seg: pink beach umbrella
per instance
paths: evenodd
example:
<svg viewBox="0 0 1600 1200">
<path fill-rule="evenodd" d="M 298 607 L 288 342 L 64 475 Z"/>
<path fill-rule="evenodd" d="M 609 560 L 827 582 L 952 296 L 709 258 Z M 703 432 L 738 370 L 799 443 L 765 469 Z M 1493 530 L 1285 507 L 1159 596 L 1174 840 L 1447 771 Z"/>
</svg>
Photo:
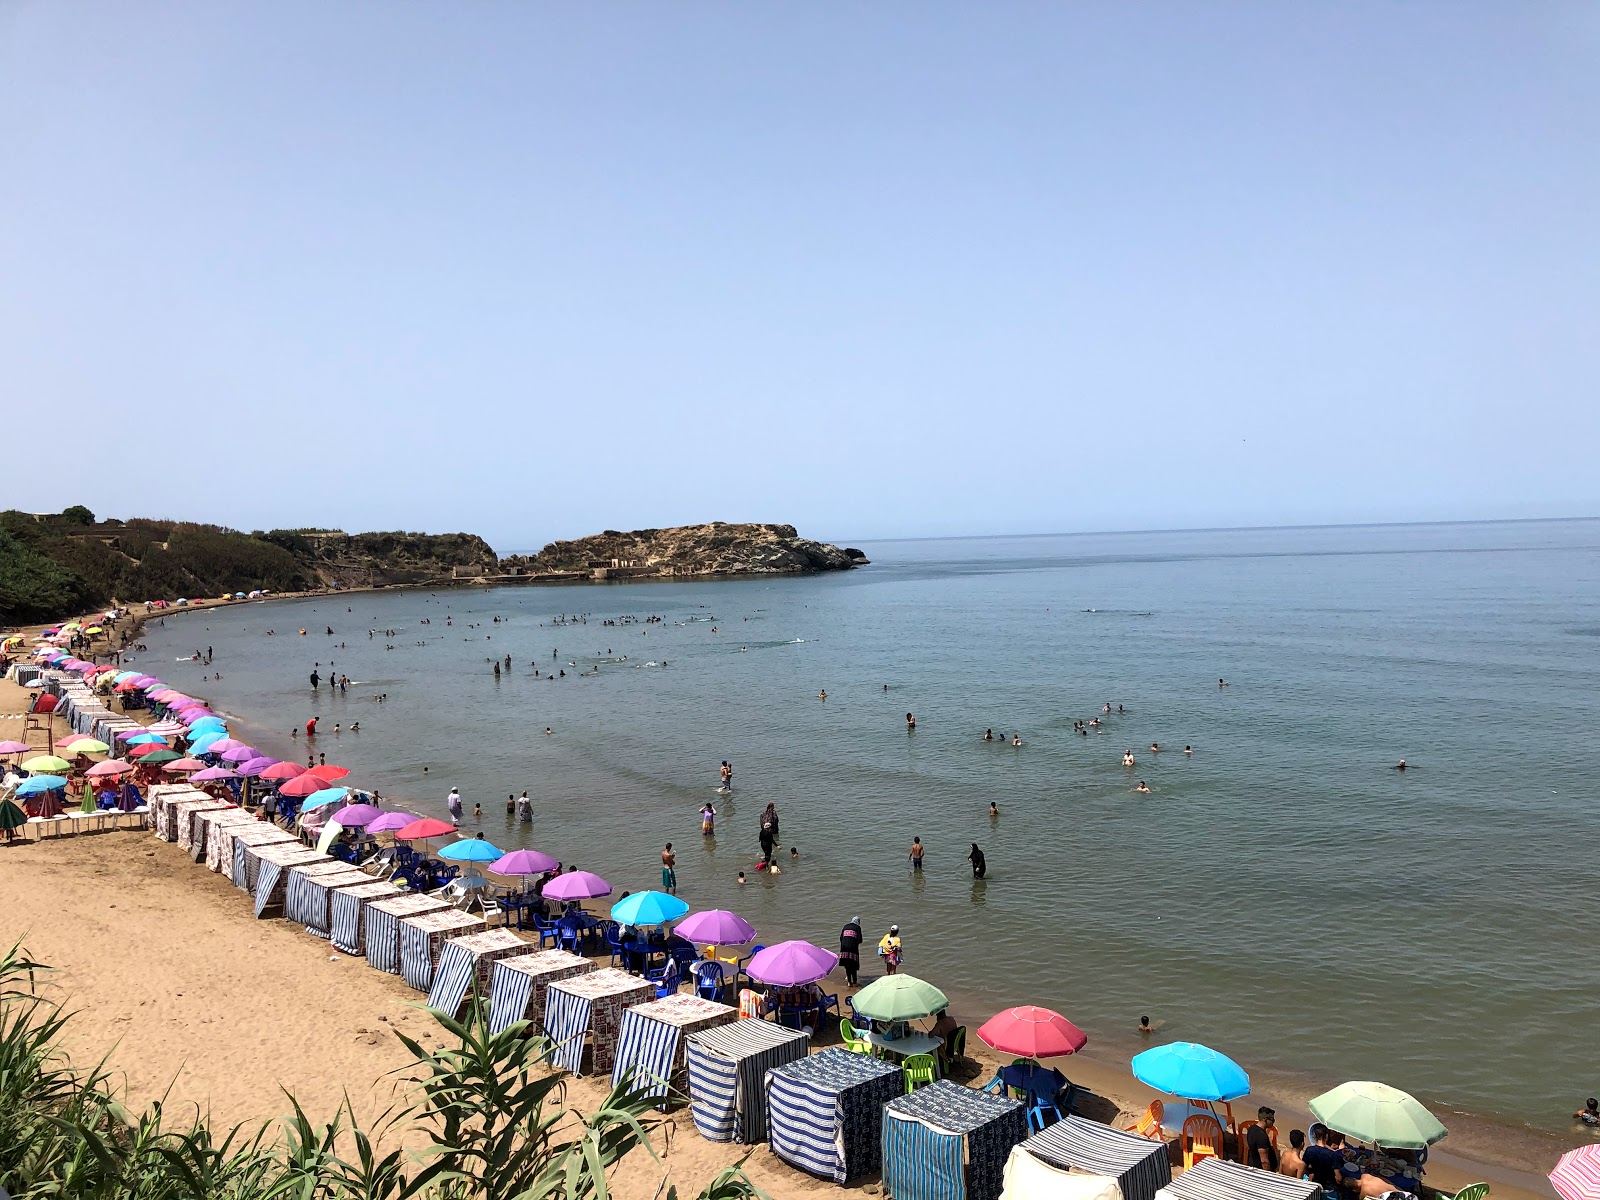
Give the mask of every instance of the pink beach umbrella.
<svg viewBox="0 0 1600 1200">
<path fill-rule="evenodd" d="M 578 900 L 609 895 L 613 889 L 609 883 L 597 875 L 584 871 L 571 871 L 558 876 L 545 885 L 543 896 L 561 900 Z"/>
<path fill-rule="evenodd" d="M 278 789 L 280 794 L 296 798 L 303 798 L 327 787 L 327 782 L 302 770 L 302 773 L 282 783 Z M 268 777 L 270 773 L 279 768 L 270 768 L 263 774 L 263 778 Z"/>
<path fill-rule="evenodd" d="M 251 749 L 244 743 L 228 737 L 223 737 L 211 743 L 207 748 L 206 753 L 220 754 L 237 749 Z M 250 757 L 256 756 L 252 749 Z"/>
<path fill-rule="evenodd" d="M 248 762 L 261 757 L 260 752 L 251 746 L 236 744 L 231 747 L 220 750 L 220 756 L 225 762 L 238 763 Z M 218 754 L 223 742 L 217 742 L 211 744 L 207 749 L 207 753 Z"/>
<path fill-rule="evenodd" d="M 260 771 L 260 777 L 269 780 L 289 780 L 306 773 L 306 768 L 291 762 L 281 761 Z"/>
<path fill-rule="evenodd" d="M 1562 1156 L 1549 1178 L 1557 1193 L 1566 1200 L 1600 1200 L 1600 1144 L 1591 1144 L 1570 1151 Z"/>
<path fill-rule="evenodd" d="M 227 768 L 218 766 L 219 767 L 208 767 L 195 773 L 190 778 L 190 782 L 214 782 L 237 778 L 237 773 Z"/>
<path fill-rule="evenodd" d="M 163 765 L 161 769 L 165 772 L 177 774 L 193 771 L 200 771 L 205 769 L 207 764 L 200 760 L 192 758 L 181 758 Z"/>
<path fill-rule="evenodd" d="M 241 763 L 236 769 L 239 775 L 252 778 L 257 777 L 268 768 L 277 765 L 280 760 L 265 756 Z"/>
<path fill-rule="evenodd" d="M 0 742 L 0 755 L 10 755 L 27 753 L 31 748 L 28 744 L 12 740 Z"/>
<path fill-rule="evenodd" d="M 1002 1052 L 1021 1057 L 1038 1059 L 1071 1055 L 1087 1045 L 1087 1036 L 1064 1016 L 1052 1010 L 1036 1006 L 1017 1006 L 993 1016 L 978 1029 L 977 1036 L 987 1045 Z"/>
<path fill-rule="evenodd" d="M 674 932 L 688 941 L 708 945 L 743 945 L 752 941 L 756 935 L 754 927 L 747 921 L 733 912 L 722 910 L 709 910 L 691 914 L 678 923 Z"/>
<path fill-rule="evenodd" d="M 119 759 L 109 759 L 90 767 L 86 774 L 90 778 L 100 778 L 114 776 L 126 773 L 134 769 L 132 764 Z"/>
<path fill-rule="evenodd" d="M 369 834 L 382 832 L 395 833 L 411 824 L 424 819 L 414 814 L 399 812 L 385 812 L 366 825 L 366 830 Z"/>
<path fill-rule="evenodd" d="M 382 810 L 370 804 L 352 804 L 339 809 L 331 819 L 346 828 L 357 828 L 367 826 L 382 815 Z"/>
<path fill-rule="evenodd" d="M 519 849 L 507 853 L 489 865 L 486 869 L 495 874 L 511 876 L 526 876 L 538 874 L 555 869 L 559 864 L 555 859 L 539 851 L 528 849 Z"/>
<path fill-rule="evenodd" d="M 792 940 L 763 949 L 751 958 L 746 968 L 746 974 L 757 981 L 781 987 L 795 987 L 821 980 L 833 971 L 839 962 L 839 955 L 802 940 Z"/>
</svg>

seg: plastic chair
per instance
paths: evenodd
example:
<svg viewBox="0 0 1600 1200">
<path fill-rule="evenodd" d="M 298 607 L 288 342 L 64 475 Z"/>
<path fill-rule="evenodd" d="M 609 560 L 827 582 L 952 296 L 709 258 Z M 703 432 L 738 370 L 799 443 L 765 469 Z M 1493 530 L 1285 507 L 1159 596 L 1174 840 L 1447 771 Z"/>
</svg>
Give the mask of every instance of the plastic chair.
<svg viewBox="0 0 1600 1200">
<path fill-rule="evenodd" d="M 722 964 L 714 961 L 697 962 L 691 969 L 695 980 L 695 989 L 698 995 L 705 999 L 720 1002 L 725 982 Z"/>
<path fill-rule="evenodd" d="M 621 925 L 615 921 L 607 921 L 604 926 L 603 933 L 610 952 L 610 959 L 609 966 L 626 968 L 627 962 L 627 956 L 621 934 Z"/>
<path fill-rule="evenodd" d="M 1139 1117 L 1134 1125 L 1126 1127 L 1124 1131 L 1135 1133 L 1152 1140 L 1164 1141 L 1162 1122 L 1164 1111 L 1163 1101 L 1153 1100 L 1144 1114 Z"/>
<path fill-rule="evenodd" d="M 873 1052 L 873 1047 L 868 1043 L 860 1041 L 847 1041 L 844 1045 L 848 1052 L 858 1054 L 870 1056 Z"/>
<path fill-rule="evenodd" d="M 539 937 L 539 944 L 542 949 L 548 944 L 552 947 L 558 947 L 560 943 L 560 931 L 555 923 L 546 918 L 534 914 L 531 918 L 535 930 Z"/>
<path fill-rule="evenodd" d="M 933 1056 L 928 1054 L 916 1054 L 906 1057 L 903 1063 L 906 1094 L 912 1093 L 917 1087 L 933 1083 L 937 1076 L 937 1063 Z"/>
<path fill-rule="evenodd" d="M 645 972 L 644 979 L 656 985 L 656 997 L 661 999 L 678 992 L 681 982 L 676 962 L 669 960 L 665 965 Z"/>
<path fill-rule="evenodd" d="M 1189 1117 L 1183 1122 L 1181 1139 L 1183 1148 L 1184 1166 L 1186 1170 L 1205 1158 L 1222 1158 L 1222 1126 L 1214 1116 L 1201 1113 Z"/>
<path fill-rule="evenodd" d="M 967 1030 L 964 1025 L 952 1031 L 944 1045 L 940 1047 L 936 1056 L 939 1060 L 942 1074 L 948 1074 L 951 1066 L 964 1057 Z"/>
<path fill-rule="evenodd" d="M 827 994 L 819 991 L 817 1009 L 817 1017 L 816 1026 L 820 1029 L 826 1020 L 830 1010 L 836 1018 L 840 1016 L 839 999 L 838 994 Z"/>
<path fill-rule="evenodd" d="M 1453 1200 L 1482 1200 L 1490 1194 L 1490 1184 L 1480 1182 L 1469 1185 L 1455 1193 Z"/>
</svg>

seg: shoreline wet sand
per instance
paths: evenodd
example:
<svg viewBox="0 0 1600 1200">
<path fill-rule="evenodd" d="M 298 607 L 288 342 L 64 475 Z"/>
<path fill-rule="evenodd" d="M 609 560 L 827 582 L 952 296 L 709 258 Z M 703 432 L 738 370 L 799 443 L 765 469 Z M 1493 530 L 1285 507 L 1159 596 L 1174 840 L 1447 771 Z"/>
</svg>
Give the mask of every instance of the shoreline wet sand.
<svg viewBox="0 0 1600 1200">
<path fill-rule="evenodd" d="M 1454 1113 L 1442 1105 L 1436 1109 L 1452 1130 L 1452 1138 L 1435 1152 L 1430 1169 L 1430 1182 L 1442 1186 L 1468 1182 L 1481 1177 L 1495 1184 L 1497 1194 L 1506 1194 L 1507 1187 L 1521 1185 L 1527 1195 L 1549 1195 L 1541 1175 L 1560 1151 L 1576 1140 L 1531 1130 L 1524 1134 L 1500 1124 Z M 1127 1123 L 1156 1093 L 1146 1091 L 1128 1075 L 1125 1058 L 1114 1062 L 1106 1051 L 1120 1040 L 1096 1037 L 1088 1051 L 1061 1064 L 1076 1081 L 1117 1102 Z M 138 835 L 105 835 L 39 847 L 17 848 L 7 862 L 22 868 L 32 859 L 42 865 L 60 849 L 69 861 L 49 863 L 49 877 L 61 879 L 72 895 L 86 888 L 97 893 L 96 875 L 106 875 L 108 868 L 95 859 L 116 857 L 106 840 L 113 837 L 138 840 Z M 1252 1066 L 1258 1086 L 1250 1102 L 1276 1102 L 1282 1128 L 1304 1127 L 1309 1119 L 1302 1106 L 1291 1102 L 1297 1091 L 1292 1080 L 1273 1080 Z M 231 1103 L 220 1091 L 217 1096 L 201 1095 L 199 1084 L 226 1088 L 230 1082 L 207 1075 L 196 1079 L 194 1092 L 185 1091 L 184 1099 L 213 1102 L 219 1112 L 226 1111 Z M 173 1040 L 170 1022 L 186 1019 L 181 1011 L 158 1011 L 148 1015 L 158 1020 L 146 1039 L 154 1043 Z M 987 1012 L 976 1000 L 953 995 L 955 1014 L 973 1029 Z M 0 701 L 0 708 L 13 712 L 25 705 L 29 693 L 6 682 Z M 130 1078 L 146 1078 L 153 1087 L 165 1073 L 160 1067 L 171 1062 L 160 1053 L 153 1053 L 141 1076 L 130 1071 Z M 349 1086 L 353 1094 L 368 1082 L 361 1074 L 357 1059 L 340 1068 L 341 1076 L 346 1069 L 357 1073 L 337 1080 L 337 1087 Z M 257 1102 L 262 1106 L 252 1110 L 241 1100 L 237 1118 L 258 1117 L 278 1110 L 271 1105 L 272 1088 Z M 287 941 L 311 962 L 317 962 L 316 946 L 307 939 L 290 936 Z M 65 967 L 78 951 L 65 947 L 66 958 L 48 953 L 45 947 L 35 946 L 36 955 Z M 173 850 L 145 836 L 138 857 L 149 861 L 144 851 L 154 849 L 156 862 L 162 862 L 161 850 Z M 796 1194 L 792 1188 L 786 1189 L 781 1182 L 762 1178 L 757 1181 L 776 1195 Z M 1482 1170 L 1457 1158 L 1464 1150 L 1489 1166 Z M 174 979 L 181 978 L 186 968 L 178 955 L 166 969 L 173 971 Z M 27 869 L 4 872 L 8 882 L 22 883 Z M 774 1162 L 776 1172 L 809 1183 L 815 1183 Z M 380 976 L 356 986 L 365 1002 L 365 988 L 386 981 Z M 265 926 L 248 920 L 245 924 L 246 935 L 262 930 Z M 260 1018 L 267 1026 L 279 1023 L 267 1009 Z M 29 905 L 20 902 L 5 910 L 15 914 L 26 911 Z M 396 984 L 402 999 L 416 1000 L 415 994 Z M 144 620 L 194 609 L 184 609 L 152 614 Z M 173 991 L 184 990 L 192 998 L 194 984 L 184 989 L 174 982 Z M 163 897 L 158 903 L 165 905 L 180 902 L 176 897 Z M 118 1055 L 128 1054 L 131 1039 L 125 1039 Z M 109 913 L 102 926 L 113 929 L 115 920 Z M 267 1061 L 280 1061 L 275 1049 L 266 1056 Z M 169 881 L 170 885 L 182 890 L 182 878 Z M 986 1053 L 980 1045 L 969 1046 L 969 1052 Z M 139 939 L 136 931 L 124 930 L 122 935 Z M 247 987 L 245 980 L 234 980 L 230 986 Z M 160 891 L 165 889 L 158 880 L 148 881 Z M 159 1032 L 163 1020 L 170 1026 L 164 1035 Z M 182 904 L 194 902 L 193 896 L 183 896 Z M 12 919 L 7 920 L 8 931 L 15 932 Z M 175 870 L 187 863 L 175 859 Z M 364 1038 L 375 1036 L 371 1032 L 354 1036 Z M 87 979 L 84 984 L 93 990 L 94 982 Z M 984 1078 L 993 1064 L 985 1063 Z M 698 1141 L 691 1127 L 687 1136 Z M 7 892 L 10 886 L 0 889 L 0 898 Z M 107 845 L 104 855 L 95 848 Z M 176 1041 L 195 1035 L 187 1032 Z M 62 980 L 69 978 L 71 972 L 63 972 Z M 284 965 L 292 972 L 301 968 Z M 203 1027 L 206 1017 L 195 1023 Z M 937 936 L 932 930 L 922 936 Z M 763 1151 L 751 1162 L 762 1159 Z M 62 848 L 76 848 L 74 853 Z M 1454 1168 L 1459 1163 L 1459 1175 Z"/>
</svg>

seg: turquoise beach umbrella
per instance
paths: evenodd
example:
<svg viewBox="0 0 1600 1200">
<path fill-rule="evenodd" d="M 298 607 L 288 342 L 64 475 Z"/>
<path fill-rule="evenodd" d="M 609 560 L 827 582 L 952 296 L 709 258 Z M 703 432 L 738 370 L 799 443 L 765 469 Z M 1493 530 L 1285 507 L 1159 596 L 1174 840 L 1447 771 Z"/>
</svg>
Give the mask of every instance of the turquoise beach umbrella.
<svg viewBox="0 0 1600 1200">
<path fill-rule="evenodd" d="M 191 733 L 201 733 L 214 731 L 221 732 L 226 732 L 226 721 L 222 718 L 214 716 L 204 716 L 187 725 Z"/>
<path fill-rule="evenodd" d="M 140 733 L 126 739 L 126 744 L 130 746 L 155 742 L 166 744 L 166 739 L 154 733 Z"/>
<path fill-rule="evenodd" d="M 438 852 L 439 857 L 457 861 L 484 863 L 496 861 L 504 855 L 502 851 L 484 839 L 475 837 L 456 842 L 443 848 Z"/>
<path fill-rule="evenodd" d="M 613 906 L 611 912 L 612 919 L 626 925 L 644 926 L 657 925 L 676 920 L 687 913 L 689 906 L 678 897 L 656 891 L 644 891 L 629 895 Z"/>
<path fill-rule="evenodd" d="M 1230 1101 L 1250 1093 L 1250 1081 L 1246 1072 L 1228 1057 L 1200 1044 L 1176 1042 L 1144 1051 L 1132 1059 L 1131 1066 L 1135 1078 L 1160 1091 L 1182 1098 L 1210 1101 Z"/>
<path fill-rule="evenodd" d="M 212 744 L 224 740 L 227 735 L 222 731 L 213 731 L 203 733 L 192 738 L 189 744 L 189 751 L 194 754 L 205 753 Z"/>
<path fill-rule="evenodd" d="M 16 794 L 20 796 L 30 796 L 41 793 L 65 788 L 67 781 L 64 777 L 49 775 L 36 775 L 26 779 L 18 786 Z"/>
<path fill-rule="evenodd" d="M 343 800 L 350 792 L 350 788 L 342 787 L 330 787 L 311 793 L 307 798 L 301 808 L 302 813 L 316 810 L 335 802 Z"/>
</svg>

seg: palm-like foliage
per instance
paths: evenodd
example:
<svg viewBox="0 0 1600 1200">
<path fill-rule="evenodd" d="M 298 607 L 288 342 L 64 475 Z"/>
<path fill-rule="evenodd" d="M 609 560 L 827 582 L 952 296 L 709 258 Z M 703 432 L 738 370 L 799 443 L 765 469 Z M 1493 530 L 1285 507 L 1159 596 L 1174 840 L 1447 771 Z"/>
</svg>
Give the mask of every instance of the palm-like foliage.
<svg viewBox="0 0 1600 1200">
<path fill-rule="evenodd" d="M 157 1101 L 135 1117 L 120 1105 L 103 1061 L 88 1069 L 73 1068 L 57 1042 L 70 1016 L 36 992 L 35 972 L 46 969 L 28 959 L 18 943 L 0 958 L 0 1184 L 17 1200 L 589 1200 L 608 1200 L 610 1168 L 640 1148 L 659 1161 L 652 1137 L 658 1126 L 649 1092 L 621 1084 L 588 1116 L 567 1107 L 565 1078 L 549 1069 L 550 1045 L 520 1024 L 492 1035 L 479 1002 L 462 1022 L 434 1015 L 455 1043 L 433 1052 L 401 1035 L 414 1061 L 403 1070 L 413 1085 L 413 1100 L 384 1113 L 370 1130 L 356 1122 L 348 1096 L 329 1122 L 316 1124 L 290 1096 L 291 1114 L 279 1122 L 215 1133 L 202 1113 L 185 1128 L 169 1127 L 164 1105 Z M 743 1200 L 760 1196 L 739 1164 L 724 1171 L 700 1193 L 700 1200 Z M 428 1144 L 421 1152 L 397 1148 L 420 1139 Z M 676 1188 L 665 1187 L 665 1200 L 677 1200 Z"/>
</svg>

